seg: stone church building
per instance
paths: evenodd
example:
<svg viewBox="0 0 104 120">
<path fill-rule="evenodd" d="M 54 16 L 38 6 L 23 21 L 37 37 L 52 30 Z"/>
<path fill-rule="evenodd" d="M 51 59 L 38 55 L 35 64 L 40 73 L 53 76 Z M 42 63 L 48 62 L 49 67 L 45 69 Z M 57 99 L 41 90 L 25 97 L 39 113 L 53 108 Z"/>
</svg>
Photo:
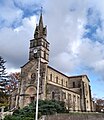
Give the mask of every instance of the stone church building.
<svg viewBox="0 0 104 120">
<path fill-rule="evenodd" d="M 41 12 L 39 23 L 36 27 L 34 35 L 34 37 L 31 41 L 30 39 L 29 57 L 29 61 L 26 64 L 21 67 L 21 78 L 19 87 L 17 91 L 17 96 L 15 96 L 16 98 L 12 97 L 12 109 L 15 105 L 15 107 L 20 106 L 18 107 L 22 108 L 30 103 L 36 99 L 37 83 L 37 74 L 39 59 L 40 61 L 40 68 L 39 91 L 39 99 L 46 100 L 44 99 L 53 100 L 64 101 L 67 109 L 73 111 L 94 111 L 94 107 L 91 96 L 91 92 L 90 81 L 87 75 L 69 76 L 68 76 L 61 72 L 48 65 L 49 61 L 49 43 L 47 40 L 47 29 L 46 25 L 44 28 L 42 14 Z M 14 92 L 12 96 L 14 96 L 15 93 Z"/>
</svg>

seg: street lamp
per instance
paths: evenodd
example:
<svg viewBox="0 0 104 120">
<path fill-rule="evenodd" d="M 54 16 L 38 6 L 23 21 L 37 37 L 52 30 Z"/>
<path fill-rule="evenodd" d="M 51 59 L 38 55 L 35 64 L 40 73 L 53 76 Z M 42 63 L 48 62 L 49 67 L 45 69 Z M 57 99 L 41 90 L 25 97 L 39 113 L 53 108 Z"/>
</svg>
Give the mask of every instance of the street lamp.
<svg viewBox="0 0 104 120">
<path fill-rule="evenodd" d="M 38 56 L 38 68 L 37 68 L 37 99 L 36 99 L 36 115 L 35 115 L 35 120 L 38 120 L 38 101 L 39 101 L 39 80 L 40 80 L 40 56 L 38 52 L 39 52 L 38 49 L 34 49 L 34 55 L 37 54 L 36 56 Z M 39 55 L 39 56 L 38 55 Z"/>
</svg>

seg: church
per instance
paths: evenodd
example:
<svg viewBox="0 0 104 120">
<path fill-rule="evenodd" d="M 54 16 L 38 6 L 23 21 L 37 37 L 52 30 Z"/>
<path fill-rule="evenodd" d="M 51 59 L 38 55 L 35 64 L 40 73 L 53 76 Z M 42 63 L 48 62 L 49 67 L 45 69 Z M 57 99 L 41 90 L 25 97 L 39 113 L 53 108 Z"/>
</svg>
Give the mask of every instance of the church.
<svg viewBox="0 0 104 120">
<path fill-rule="evenodd" d="M 39 21 L 39 24 L 37 25 L 36 26 L 34 34 L 34 37 L 31 41 L 30 39 L 29 56 L 29 60 L 26 64 L 21 67 L 21 72 L 20 83 L 17 91 L 12 94 L 12 101 L 11 108 L 19 106 L 18 107 L 22 108 L 35 100 L 36 100 L 37 92 L 37 84 L 38 72 L 40 73 L 39 80 L 39 99 L 46 100 L 44 99 L 51 100 L 64 101 L 65 103 L 66 108 L 70 111 L 94 111 L 94 102 L 92 101 L 91 90 L 90 81 L 87 75 L 68 76 L 52 67 L 48 65 L 49 61 L 49 48 L 50 44 L 47 40 L 47 28 L 43 23 L 42 13 L 41 13 Z M 40 61 L 40 66 L 37 65 Z M 40 67 L 40 69 L 38 68 L 39 67 Z M 15 95 L 15 99 L 14 97 Z"/>
</svg>

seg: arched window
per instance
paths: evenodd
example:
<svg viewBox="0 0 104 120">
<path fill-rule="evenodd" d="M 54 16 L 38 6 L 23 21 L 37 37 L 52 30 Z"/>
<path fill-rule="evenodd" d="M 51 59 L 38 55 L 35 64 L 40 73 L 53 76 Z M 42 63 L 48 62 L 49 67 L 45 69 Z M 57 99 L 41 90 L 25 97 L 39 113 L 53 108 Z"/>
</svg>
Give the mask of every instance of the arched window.
<svg viewBox="0 0 104 120">
<path fill-rule="evenodd" d="M 50 74 L 50 81 L 52 81 L 52 74 Z"/>
<path fill-rule="evenodd" d="M 63 86 L 63 78 L 61 81 L 61 85 Z"/>
<path fill-rule="evenodd" d="M 55 92 L 52 92 L 52 99 L 55 99 Z"/>
<path fill-rule="evenodd" d="M 31 98 L 30 96 L 30 101 L 31 103 L 34 102 L 35 99 L 33 95 Z"/>
<path fill-rule="evenodd" d="M 66 87 L 68 87 L 68 82 L 66 80 Z"/>
<path fill-rule="evenodd" d="M 73 82 L 73 88 L 75 88 L 75 82 Z"/>
<path fill-rule="evenodd" d="M 46 51 L 44 51 L 44 59 L 46 59 Z"/>
<path fill-rule="evenodd" d="M 66 99 L 66 93 L 64 91 L 63 95 L 63 99 Z"/>
<path fill-rule="evenodd" d="M 56 83 L 58 83 L 58 75 L 56 78 Z"/>
<path fill-rule="evenodd" d="M 31 79 L 30 83 L 33 84 L 35 82 L 36 78 L 36 74 L 34 73 L 31 74 Z"/>
</svg>

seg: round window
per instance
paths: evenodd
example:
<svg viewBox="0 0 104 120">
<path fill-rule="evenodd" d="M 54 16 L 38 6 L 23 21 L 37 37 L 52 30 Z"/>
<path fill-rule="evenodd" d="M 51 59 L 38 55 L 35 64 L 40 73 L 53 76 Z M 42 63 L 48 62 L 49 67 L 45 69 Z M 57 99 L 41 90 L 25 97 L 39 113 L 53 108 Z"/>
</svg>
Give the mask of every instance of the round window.
<svg viewBox="0 0 104 120">
<path fill-rule="evenodd" d="M 31 74 L 31 79 L 35 79 L 36 78 L 36 74 L 34 73 Z"/>
</svg>

